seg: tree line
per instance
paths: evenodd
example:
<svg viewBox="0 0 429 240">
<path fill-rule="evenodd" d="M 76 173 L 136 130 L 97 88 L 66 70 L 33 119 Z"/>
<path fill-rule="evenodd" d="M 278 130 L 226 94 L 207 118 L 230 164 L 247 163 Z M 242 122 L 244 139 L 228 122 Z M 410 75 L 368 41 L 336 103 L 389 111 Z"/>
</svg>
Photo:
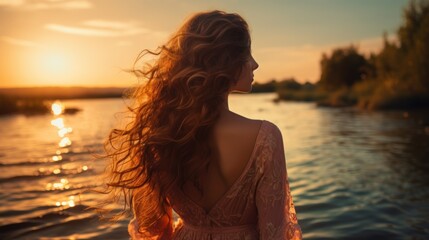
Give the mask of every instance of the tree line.
<svg viewBox="0 0 429 240">
<path fill-rule="evenodd" d="M 383 47 L 379 53 L 372 53 L 368 56 L 363 56 L 355 46 L 334 49 L 330 55 L 323 54 L 321 61 L 321 76 L 318 84 L 322 90 L 332 93 L 325 100 L 328 104 L 337 102 L 349 105 L 358 105 L 362 108 L 404 108 L 429 107 L 429 0 L 411 1 L 403 11 L 403 22 L 397 31 L 395 40 L 389 40 L 386 33 L 383 38 Z"/>
</svg>

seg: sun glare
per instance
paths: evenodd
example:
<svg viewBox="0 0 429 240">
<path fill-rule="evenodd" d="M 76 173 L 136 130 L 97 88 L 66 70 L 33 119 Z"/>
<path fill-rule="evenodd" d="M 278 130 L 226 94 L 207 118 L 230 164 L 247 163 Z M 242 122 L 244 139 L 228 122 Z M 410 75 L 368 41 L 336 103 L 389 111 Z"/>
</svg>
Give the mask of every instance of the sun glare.
<svg viewBox="0 0 429 240">
<path fill-rule="evenodd" d="M 41 64 L 42 69 L 45 73 L 49 75 L 53 75 L 64 74 L 67 70 L 69 64 L 67 58 L 59 53 L 51 53 L 41 56 Z"/>
<path fill-rule="evenodd" d="M 51 106 L 52 113 L 55 115 L 59 115 L 63 113 L 64 107 L 61 103 L 57 101 L 58 102 L 54 102 Z"/>
<path fill-rule="evenodd" d="M 37 85 L 61 85 L 67 83 L 71 83 L 75 78 L 75 72 L 73 58 L 72 59 L 73 54 L 69 52 L 65 49 L 50 49 L 42 48 L 31 57 L 31 67 L 33 74 L 33 80 L 31 81 L 37 82 Z"/>
</svg>

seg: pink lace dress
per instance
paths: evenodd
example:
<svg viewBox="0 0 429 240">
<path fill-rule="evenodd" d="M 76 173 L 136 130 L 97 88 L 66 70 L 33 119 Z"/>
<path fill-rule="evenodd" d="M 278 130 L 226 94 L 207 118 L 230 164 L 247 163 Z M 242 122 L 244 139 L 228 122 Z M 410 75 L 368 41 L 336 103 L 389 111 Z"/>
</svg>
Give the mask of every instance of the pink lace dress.
<svg viewBox="0 0 429 240">
<path fill-rule="evenodd" d="M 298 224 L 295 210 L 290 192 L 286 168 L 284 150 L 281 132 L 274 124 L 268 121 L 263 121 L 261 125 L 251 157 L 241 175 L 232 186 L 216 203 L 208 212 L 189 198 L 178 188 L 171 189 L 167 195 L 174 210 L 180 217 L 178 222 L 174 227 L 171 239 L 178 240 L 243 240 L 294 239 L 302 239 L 301 229 Z M 145 239 L 136 231 L 138 216 L 129 224 L 129 233 L 133 239 Z M 159 239 L 155 237 L 149 239 Z"/>
</svg>

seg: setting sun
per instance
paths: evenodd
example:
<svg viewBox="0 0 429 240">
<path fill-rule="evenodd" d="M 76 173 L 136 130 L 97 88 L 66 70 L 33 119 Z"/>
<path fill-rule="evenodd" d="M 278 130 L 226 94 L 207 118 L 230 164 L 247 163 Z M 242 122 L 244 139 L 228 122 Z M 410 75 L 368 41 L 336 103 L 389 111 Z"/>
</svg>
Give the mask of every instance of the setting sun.
<svg viewBox="0 0 429 240">
<path fill-rule="evenodd" d="M 72 80 L 76 78 L 76 70 L 75 63 L 72 59 L 69 53 L 64 49 L 59 50 L 55 49 L 49 49 L 41 48 L 34 52 L 29 57 L 30 72 L 33 74 L 35 80 L 39 83 L 45 85 L 72 85 L 74 84 Z"/>
<path fill-rule="evenodd" d="M 48 75 L 60 75 L 67 71 L 69 67 L 70 63 L 66 58 L 65 56 L 60 54 L 61 53 L 49 53 L 51 54 L 47 54 L 40 57 L 40 63 L 41 71 Z"/>
</svg>

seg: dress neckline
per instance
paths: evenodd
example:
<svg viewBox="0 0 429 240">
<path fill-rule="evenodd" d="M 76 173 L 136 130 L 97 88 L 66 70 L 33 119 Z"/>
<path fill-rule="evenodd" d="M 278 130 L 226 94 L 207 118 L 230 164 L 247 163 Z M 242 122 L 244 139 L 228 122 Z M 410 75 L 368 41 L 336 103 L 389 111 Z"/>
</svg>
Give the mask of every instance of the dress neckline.
<svg viewBox="0 0 429 240">
<path fill-rule="evenodd" d="M 210 208 L 211 209 L 207 210 L 189 197 L 184 192 L 180 190 L 181 194 L 190 202 L 196 207 L 202 211 L 205 215 L 210 215 L 210 214 L 226 197 L 227 196 L 233 191 L 242 180 L 247 173 L 249 169 L 253 162 L 258 143 L 260 140 L 263 127 L 265 120 L 261 120 L 261 122 L 259 128 L 254 145 L 252 152 L 241 174 L 240 175 L 234 182 L 231 186 Z"/>
</svg>

